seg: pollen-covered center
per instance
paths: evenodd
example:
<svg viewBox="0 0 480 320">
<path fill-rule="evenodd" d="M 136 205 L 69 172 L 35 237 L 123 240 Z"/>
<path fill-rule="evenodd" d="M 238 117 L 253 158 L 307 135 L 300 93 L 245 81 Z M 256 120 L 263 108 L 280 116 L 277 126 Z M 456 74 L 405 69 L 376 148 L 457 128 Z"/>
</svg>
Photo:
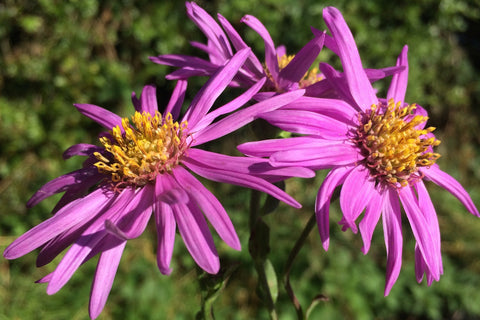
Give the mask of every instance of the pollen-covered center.
<svg viewBox="0 0 480 320">
<path fill-rule="evenodd" d="M 304 88 L 313 84 L 323 79 L 323 78 L 319 73 L 319 68 L 312 68 L 306 72 L 303 77 L 299 82 L 299 87 Z M 277 57 L 280 71 L 286 67 L 293 59 L 295 55 L 286 55 L 278 56 Z M 265 71 L 268 77 L 275 85 L 278 86 L 268 69 L 265 66 Z"/>
<path fill-rule="evenodd" d="M 356 142 L 362 150 L 367 165 L 378 182 L 387 183 L 396 186 L 405 186 L 422 176 L 418 172 L 418 168 L 431 166 L 441 155 L 433 152 L 433 148 L 441 143 L 430 133 L 434 131 L 434 126 L 419 130 L 418 126 L 428 120 L 427 116 L 414 115 L 413 111 L 417 108 L 415 104 L 402 107 L 400 102 L 395 103 L 391 98 L 387 104 L 372 105 L 369 112 L 360 116 L 361 124 L 358 129 Z"/>
<path fill-rule="evenodd" d="M 142 186 L 153 181 L 158 174 L 169 172 L 179 163 L 181 157 L 187 148 L 186 135 L 187 121 L 180 123 L 173 121 L 171 113 L 167 113 L 164 119 L 158 111 L 154 116 L 146 112 L 141 113 L 136 112 L 131 118 L 122 118 L 122 127 L 118 126 L 114 127 L 108 136 L 101 137 L 100 140 L 107 152 L 103 156 L 100 152 L 93 153 L 98 160 L 95 165 L 101 173 L 109 174 L 115 186 Z"/>
</svg>

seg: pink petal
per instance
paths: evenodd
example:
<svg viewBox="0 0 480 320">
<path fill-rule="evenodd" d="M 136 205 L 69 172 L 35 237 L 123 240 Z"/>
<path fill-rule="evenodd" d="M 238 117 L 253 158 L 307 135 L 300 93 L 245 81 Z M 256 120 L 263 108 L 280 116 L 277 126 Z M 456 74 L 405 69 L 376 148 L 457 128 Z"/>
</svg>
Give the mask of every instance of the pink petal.
<svg viewBox="0 0 480 320">
<path fill-rule="evenodd" d="M 343 183 L 346 177 L 355 167 L 345 167 L 341 166 L 331 170 L 324 180 L 319 190 L 316 198 L 315 207 L 315 212 L 319 231 L 324 250 L 328 250 L 329 244 L 329 211 L 331 198 L 336 187 Z"/>
<path fill-rule="evenodd" d="M 173 91 L 170 99 L 164 111 L 164 117 L 166 113 L 171 113 L 173 118 L 174 119 L 178 119 L 184 101 L 187 85 L 187 81 L 183 80 L 179 80 L 176 85 Z"/>
<path fill-rule="evenodd" d="M 100 256 L 93 281 L 90 297 L 89 310 L 90 319 L 96 319 L 103 309 L 105 305 L 113 283 L 118 266 L 126 244 L 126 242 L 122 242 L 121 244 L 103 252 Z"/>
<path fill-rule="evenodd" d="M 299 51 L 288 65 L 279 72 L 278 79 L 279 77 L 278 83 L 280 87 L 289 90 L 292 84 L 298 82 L 302 79 L 313 63 L 318 56 L 323 46 L 325 35 L 323 32 L 323 34 L 311 40 Z"/>
<path fill-rule="evenodd" d="M 208 226 L 203 216 L 197 207 L 193 204 L 188 206 L 183 204 L 172 204 L 171 206 L 174 213 L 180 234 L 188 250 L 197 264 L 208 273 L 215 274 L 218 272 L 220 267 L 218 255 L 214 245 L 213 239 L 208 228 Z"/>
<path fill-rule="evenodd" d="M 27 207 L 31 208 L 43 200 L 57 193 L 68 191 L 70 188 L 75 187 L 79 184 L 87 184 L 92 185 L 99 181 L 98 169 L 94 167 L 87 167 L 69 173 L 58 177 L 50 181 L 44 185 L 29 199 L 27 203 Z"/>
<path fill-rule="evenodd" d="M 119 125 L 123 133 L 123 127 L 121 126 L 122 122 L 122 118 L 114 113 L 98 106 L 89 104 L 74 104 L 75 107 L 84 115 L 88 117 L 104 127 L 109 130 Z"/>
<path fill-rule="evenodd" d="M 251 51 L 248 47 L 238 52 L 221 68 L 213 75 L 209 79 L 206 84 L 202 87 L 194 98 L 183 120 L 187 120 L 190 128 L 194 128 L 196 125 L 208 112 L 217 98 L 228 85 L 232 79 L 237 73 L 239 69 L 244 63 Z"/>
<path fill-rule="evenodd" d="M 466 207 L 469 212 L 478 217 L 480 217 L 480 214 L 466 190 L 462 187 L 460 183 L 451 176 L 445 172 L 441 170 L 437 164 L 435 164 L 428 168 L 421 169 L 421 171 L 425 176 L 428 180 L 435 182 L 434 183 L 450 192 L 453 195 Z"/>
<path fill-rule="evenodd" d="M 351 228 L 354 233 L 357 233 L 357 227 L 355 221 L 361 214 L 376 192 L 375 186 L 375 182 L 371 179 L 369 170 L 362 166 L 356 166 L 349 174 L 346 178 L 343 184 L 340 195 L 340 205 L 342 210 L 345 223 L 345 226 Z"/>
<path fill-rule="evenodd" d="M 364 244 L 362 248 L 362 253 L 367 254 L 368 253 L 371 243 L 372 236 L 375 228 L 379 220 L 381 214 L 382 208 L 382 196 L 376 187 L 373 189 L 371 201 L 367 204 L 364 217 L 359 224 L 359 228 L 362 238 Z"/>
<path fill-rule="evenodd" d="M 223 119 L 209 126 L 194 136 L 194 145 L 198 145 L 216 139 L 234 131 L 251 122 L 257 118 L 260 113 L 272 111 L 285 105 L 286 104 L 291 102 L 303 95 L 304 90 L 296 90 L 281 94 L 264 101 L 262 101 L 254 105 L 230 115 Z"/>
<path fill-rule="evenodd" d="M 4 250 L 4 257 L 7 259 L 15 259 L 39 247 L 51 239 L 62 233 L 66 230 L 80 224 L 86 223 L 90 219 L 103 210 L 108 207 L 111 202 L 115 197 L 105 194 L 104 190 L 98 189 L 87 196 L 72 202 L 65 206 L 52 217 L 31 229 L 17 239 Z"/>
<path fill-rule="evenodd" d="M 358 118 L 358 113 L 352 106 L 345 102 L 341 100 L 335 99 L 319 98 L 303 96 L 299 98 L 293 102 L 288 104 L 281 108 L 283 110 L 301 110 L 306 111 L 315 112 L 342 122 L 349 125 L 357 126 Z"/>
<path fill-rule="evenodd" d="M 246 24 L 260 35 L 264 41 L 265 47 L 265 59 L 266 65 L 273 79 L 278 79 L 279 68 L 277 56 L 275 46 L 271 37 L 269 33 L 265 27 L 256 17 L 249 15 L 245 15 L 240 21 Z"/>
<path fill-rule="evenodd" d="M 345 140 L 351 128 L 345 123 L 319 113 L 300 110 L 277 110 L 270 112 L 261 114 L 260 117 L 282 130 L 294 133 L 318 136 L 325 139 L 334 140 Z"/>
<path fill-rule="evenodd" d="M 384 236 L 387 254 L 387 265 L 385 290 L 384 295 L 387 296 L 398 278 L 401 269 L 402 257 L 403 242 L 401 218 L 401 212 L 396 191 L 387 187 L 383 195 L 383 216 Z"/>
<path fill-rule="evenodd" d="M 182 163 L 192 171 L 201 176 L 214 181 L 233 184 L 265 192 L 293 207 L 299 208 L 302 206 L 298 202 L 282 190 L 261 178 L 250 175 L 229 170 L 216 169 L 207 167 L 191 158 L 185 158 Z"/>
<path fill-rule="evenodd" d="M 333 7 L 328 7 L 323 10 L 323 15 L 325 22 L 337 44 L 339 52 L 339 56 L 342 63 L 350 90 L 352 95 L 360 108 L 365 111 L 373 104 L 378 102 L 376 95 L 367 77 L 362 65 L 359 53 L 352 34 L 339 10 Z"/>
<path fill-rule="evenodd" d="M 263 78 L 239 96 L 226 104 L 206 114 L 204 118 L 202 118 L 192 131 L 201 132 L 196 135 L 201 134 L 202 130 L 207 127 L 218 117 L 225 114 L 230 113 L 238 109 L 244 105 L 251 100 L 254 95 L 262 88 L 267 78 Z M 202 143 L 198 143 L 195 138 L 192 145 L 197 145 Z"/>
<path fill-rule="evenodd" d="M 152 85 L 145 85 L 142 91 L 141 98 L 141 110 L 139 110 L 140 113 L 145 112 L 149 112 L 153 117 L 158 110 L 158 106 L 156 94 L 156 87 Z"/>
<path fill-rule="evenodd" d="M 407 90 L 408 78 L 408 62 L 407 58 L 408 46 L 404 46 L 402 51 L 397 60 L 396 66 L 402 66 L 405 68 L 400 72 L 394 74 L 387 94 L 387 99 L 393 98 L 395 102 L 404 102 L 406 90 Z"/>
<path fill-rule="evenodd" d="M 73 145 L 63 152 L 63 159 L 68 159 L 76 155 L 85 156 L 89 156 L 93 155 L 94 152 L 100 152 L 104 150 L 104 148 L 97 146 L 89 144 L 84 143 L 78 144 Z"/>
<path fill-rule="evenodd" d="M 292 137 L 294 138 L 276 139 L 272 139 L 254 142 L 250 142 L 244 143 L 236 147 L 238 150 L 243 153 L 250 156 L 263 157 L 269 157 L 274 153 L 279 151 L 291 149 L 296 148 L 311 148 L 310 144 L 319 142 L 319 138 L 309 137 Z"/>
<path fill-rule="evenodd" d="M 203 9 L 194 2 L 186 2 L 187 14 L 192 21 L 199 27 L 206 36 L 211 44 L 216 48 L 218 53 L 220 53 L 225 60 L 230 58 L 233 54 L 228 39 L 223 31 L 214 19 Z"/>
<path fill-rule="evenodd" d="M 211 224 L 217 232 L 223 241 L 236 250 L 241 250 L 241 245 L 233 225 L 226 211 L 216 197 L 207 189 L 198 180 L 182 167 L 178 166 L 173 172 L 174 175 L 178 182 L 196 203 L 203 212 Z"/>
<path fill-rule="evenodd" d="M 243 41 L 243 40 L 237 32 L 228 21 L 228 20 L 224 18 L 221 14 L 218 14 L 217 17 L 233 45 L 236 50 L 239 51 L 249 46 Z M 261 63 L 256 56 L 252 53 L 246 61 L 243 69 L 248 71 L 249 77 L 260 79 L 266 76 Z"/>
<path fill-rule="evenodd" d="M 436 249 L 441 245 L 434 243 L 437 241 L 432 234 L 433 233 L 432 228 L 427 222 L 418 205 L 411 187 L 407 186 L 400 189 L 398 193 L 416 240 L 419 246 L 419 248 L 426 263 L 435 280 L 439 280 L 441 269 L 441 257 Z"/>
<path fill-rule="evenodd" d="M 357 149 L 353 146 L 344 142 L 328 141 L 321 144 L 319 143 L 312 144 L 310 148 L 292 149 L 274 153 L 270 158 L 270 163 L 274 166 L 284 166 L 293 165 L 306 167 L 312 169 L 322 169 L 331 168 L 336 166 L 353 164 L 357 162 L 362 158 Z"/>
</svg>

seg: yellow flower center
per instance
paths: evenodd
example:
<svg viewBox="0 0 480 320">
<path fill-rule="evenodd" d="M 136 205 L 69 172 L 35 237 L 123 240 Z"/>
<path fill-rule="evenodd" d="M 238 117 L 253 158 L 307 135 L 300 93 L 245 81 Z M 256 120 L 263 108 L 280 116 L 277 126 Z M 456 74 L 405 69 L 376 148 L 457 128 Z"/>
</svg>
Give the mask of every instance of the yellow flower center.
<svg viewBox="0 0 480 320">
<path fill-rule="evenodd" d="M 116 187 L 135 186 L 141 186 L 154 181 L 156 176 L 172 170 L 179 162 L 181 157 L 187 148 L 186 136 L 187 121 L 180 123 L 174 122 L 170 113 L 166 114 L 164 119 L 158 111 L 154 116 L 146 112 L 141 113 L 136 112 L 131 118 L 132 125 L 129 118 L 122 118 L 123 133 L 119 125 L 114 127 L 108 136 L 101 137 L 100 141 L 107 152 L 103 154 L 97 152 L 93 153 L 99 161 L 94 164 L 100 173 L 108 174 Z"/>
<path fill-rule="evenodd" d="M 307 71 L 303 77 L 299 82 L 299 87 L 304 88 L 313 84 L 323 79 L 323 78 L 319 73 L 319 68 L 312 68 Z M 277 56 L 278 61 L 279 65 L 279 70 L 284 69 L 293 59 L 296 55 L 286 55 L 281 56 Z M 278 90 L 278 84 L 276 83 L 267 67 L 265 65 L 265 71 L 267 76 L 275 85 L 277 87 L 276 90 Z"/>
<path fill-rule="evenodd" d="M 412 115 L 417 106 L 414 104 L 402 107 L 400 102 L 395 103 L 391 98 L 387 106 L 380 104 L 371 106 L 371 110 L 367 113 L 359 116 L 361 124 L 357 130 L 357 139 L 355 140 L 361 149 L 367 165 L 378 182 L 384 182 L 396 186 L 406 186 L 411 182 L 422 177 L 418 172 L 418 167 L 427 167 L 433 165 L 441 155 L 433 152 L 433 148 L 439 145 L 440 141 L 430 134 L 435 128 L 418 129 L 417 126 L 427 121 L 429 117 L 418 115 Z"/>
</svg>

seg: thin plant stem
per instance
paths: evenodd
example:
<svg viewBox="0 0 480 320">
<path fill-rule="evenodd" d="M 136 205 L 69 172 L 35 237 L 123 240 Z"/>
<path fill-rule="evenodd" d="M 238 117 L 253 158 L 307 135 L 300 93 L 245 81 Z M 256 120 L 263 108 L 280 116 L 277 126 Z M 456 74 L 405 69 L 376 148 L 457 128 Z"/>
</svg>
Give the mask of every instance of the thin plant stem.
<svg viewBox="0 0 480 320">
<path fill-rule="evenodd" d="M 304 315 L 303 310 L 292 288 L 290 281 L 290 272 L 292 268 L 294 261 L 304 244 L 310 233 L 316 224 L 315 212 L 309 219 L 301 235 L 297 240 L 288 257 L 285 269 L 285 273 L 284 277 L 285 285 L 286 290 L 294 306 L 297 314 L 297 319 L 304 319 Z"/>
<path fill-rule="evenodd" d="M 260 206 L 260 192 L 252 189 L 251 193 L 250 206 L 249 225 L 250 229 L 249 250 L 254 262 L 255 268 L 257 272 L 259 281 L 258 283 L 261 293 L 261 297 L 268 310 L 271 320 L 277 320 L 278 318 L 273 297 L 268 282 L 266 271 L 267 257 L 269 249 L 269 229 L 261 217 Z"/>
</svg>

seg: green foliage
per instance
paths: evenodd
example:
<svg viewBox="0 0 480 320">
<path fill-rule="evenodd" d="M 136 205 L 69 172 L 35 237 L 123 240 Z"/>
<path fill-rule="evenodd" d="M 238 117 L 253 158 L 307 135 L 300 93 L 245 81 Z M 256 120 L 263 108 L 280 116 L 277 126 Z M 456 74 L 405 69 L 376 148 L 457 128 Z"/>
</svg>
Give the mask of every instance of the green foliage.
<svg viewBox="0 0 480 320">
<path fill-rule="evenodd" d="M 139 92 L 144 84 L 157 84 L 160 103 L 166 103 L 174 84 L 163 79 L 171 69 L 148 62 L 148 57 L 166 53 L 202 54 L 189 46 L 189 41 L 204 41 L 204 37 L 187 18 L 183 1 L 109 1 L 5 0 L 0 5 L 0 181 L 0 250 L 4 248 L 19 235 L 48 217 L 58 197 L 51 197 L 29 211 L 25 207 L 26 200 L 45 182 L 81 166 L 82 158 L 63 161 L 61 154 L 70 145 L 83 142 L 96 144 L 99 127 L 73 109 L 72 103 L 93 103 L 123 115 L 129 113 L 131 91 Z M 478 133 L 480 93 L 478 43 L 474 29 L 479 26 L 480 6 L 478 0 L 365 1 L 271 0 L 261 2 L 254 0 L 197 2 L 213 15 L 218 11 L 229 20 L 262 57 L 263 40 L 239 21 L 244 14 L 253 14 L 265 24 L 276 45 L 284 44 L 292 55 L 311 37 L 310 26 L 323 30 L 322 8 L 332 4 L 342 11 L 355 36 L 365 67 L 378 68 L 392 65 L 404 44 L 409 45 L 410 81 L 406 100 L 424 105 L 431 115 L 430 124 L 437 127 L 437 135 L 442 140 L 440 165 L 463 183 L 476 204 L 480 204 L 480 142 Z M 341 214 L 334 208 L 332 214 L 330 251 L 324 253 L 316 230 L 311 233 L 293 265 L 291 273 L 292 286 L 304 310 L 319 293 L 329 298 L 311 311 L 311 319 L 469 319 L 480 318 L 479 298 L 480 270 L 479 255 L 480 225 L 452 196 L 432 185 L 430 189 L 440 220 L 445 271 L 440 281 L 429 287 L 415 282 L 413 238 L 406 223 L 403 270 L 390 295 L 383 298 L 385 255 L 381 229 L 376 230 L 370 252 L 364 257 L 360 236 L 341 232 L 337 222 Z M 200 308 L 202 298 L 193 261 L 178 236 L 174 254 L 172 275 L 166 278 L 157 271 L 155 255 L 155 233 L 153 229 L 137 240 L 129 242 L 108 301 L 99 319 L 192 319 Z M 36 270 L 34 253 L 13 261 L 0 258 L 0 319 L 87 319 L 89 289 L 96 261 L 86 263 L 59 294 L 48 297 L 44 285 L 32 283 L 52 271 L 58 261 Z M 257 281 L 254 262 L 248 258 L 248 190 L 205 182 L 230 213 L 242 242 L 243 252 L 235 252 L 216 239 L 223 265 L 238 265 L 215 302 L 214 308 L 217 319 L 267 319 L 268 315 L 255 292 Z M 292 247 L 313 210 L 316 191 L 321 182 L 321 174 L 316 179 L 287 181 L 286 189 L 305 206 L 300 210 L 293 210 L 282 204 L 272 213 L 263 218 L 269 230 L 268 278 L 282 270 Z M 253 139 L 252 130 L 246 129 L 211 147 L 234 155 L 233 145 Z M 280 319 L 295 319 L 295 311 L 280 282 L 276 305 Z M 191 99 L 205 79 L 198 78 L 189 83 L 187 99 Z M 339 60 L 324 51 L 319 58 L 339 67 Z M 379 82 L 377 89 L 386 91 L 385 84 Z"/>
</svg>

